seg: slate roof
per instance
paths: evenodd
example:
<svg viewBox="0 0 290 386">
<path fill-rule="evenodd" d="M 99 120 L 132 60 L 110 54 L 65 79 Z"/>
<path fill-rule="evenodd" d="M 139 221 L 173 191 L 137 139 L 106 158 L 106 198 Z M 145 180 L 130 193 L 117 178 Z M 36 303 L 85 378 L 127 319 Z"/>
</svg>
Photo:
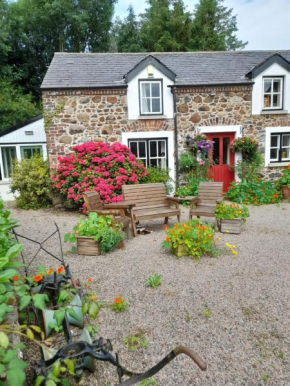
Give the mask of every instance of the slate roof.
<svg viewBox="0 0 290 386">
<path fill-rule="evenodd" d="M 244 84 L 251 83 L 251 79 L 247 78 L 246 74 L 259 64 L 277 53 L 290 62 L 290 50 L 284 51 L 249 51 L 227 52 L 212 52 L 156 53 L 55 53 L 54 57 L 43 81 L 41 88 L 46 89 L 81 88 L 116 87 L 122 87 L 126 86 L 124 75 L 126 74 L 148 55 L 152 55 L 166 66 L 177 75 L 175 82 L 176 85 L 209 85 Z"/>
</svg>

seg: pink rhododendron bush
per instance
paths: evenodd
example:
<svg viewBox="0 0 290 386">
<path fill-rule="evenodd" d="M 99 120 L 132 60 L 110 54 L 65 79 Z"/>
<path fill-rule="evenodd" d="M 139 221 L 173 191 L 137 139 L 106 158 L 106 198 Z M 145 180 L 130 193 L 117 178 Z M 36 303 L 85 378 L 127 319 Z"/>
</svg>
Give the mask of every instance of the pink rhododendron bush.
<svg viewBox="0 0 290 386">
<path fill-rule="evenodd" d="M 104 203 L 113 203 L 122 201 L 121 188 L 123 184 L 135 184 L 141 182 L 148 173 L 142 162 L 138 160 L 128 147 L 119 143 L 115 143 L 110 146 L 108 144 L 100 142 L 91 142 L 73 147 L 73 152 L 67 156 L 58 158 L 59 164 L 57 169 L 52 176 L 53 184 L 53 188 L 58 191 L 72 204 L 85 212 L 86 210 L 82 196 L 82 192 L 93 191 L 98 191 Z"/>
</svg>

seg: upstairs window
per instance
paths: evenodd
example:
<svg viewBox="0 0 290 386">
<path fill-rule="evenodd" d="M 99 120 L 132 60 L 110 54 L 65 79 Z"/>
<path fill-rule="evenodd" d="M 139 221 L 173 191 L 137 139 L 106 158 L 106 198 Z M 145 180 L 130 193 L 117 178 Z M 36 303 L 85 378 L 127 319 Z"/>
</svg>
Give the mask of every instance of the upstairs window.
<svg viewBox="0 0 290 386">
<path fill-rule="evenodd" d="M 143 115 L 162 115 L 163 111 L 162 100 L 162 81 L 139 81 L 140 104 L 140 114 Z"/>
<path fill-rule="evenodd" d="M 267 110 L 276 109 L 282 109 L 283 103 L 283 78 L 280 78 L 275 77 L 271 78 L 264 78 L 263 81 L 263 109 Z"/>
<path fill-rule="evenodd" d="M 271 134 L 270 153 L 270 162 L 277 162 L 290 161 L 290 133 L 274 133 L 276 134 Z"/>
</svg>

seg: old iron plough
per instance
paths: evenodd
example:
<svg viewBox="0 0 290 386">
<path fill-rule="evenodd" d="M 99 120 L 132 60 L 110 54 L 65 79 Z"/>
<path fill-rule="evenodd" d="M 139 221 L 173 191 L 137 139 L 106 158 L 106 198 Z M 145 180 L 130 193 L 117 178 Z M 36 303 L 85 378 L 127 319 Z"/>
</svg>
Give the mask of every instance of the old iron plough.
<svg viewBox="0 0 290 386">
<path fill-rule="evenodd" d="M 82 291 L 73 278 L 68 265 L 64 260 L 60 232 L 56 222 L 55 224 L 56 230 L 41 242 L 20 234 L 14 231 L 15 238 L 19 242 L 23 239 L 33 243 L 38 246 L 37 250 L 29 262 L 22 251 L 21 255 L 25 268 L 26 274 L 28 277 L 29 270 L 39 254 L 43 252 L 63 265 L 64 269 L 64 274 L 58 274 L 55 272 L 51 275 L 45 276 L 39 284 L 39 286 L 30 288 L 32 292 L 44 293 L 48 294 L 55 309 L 40 312 L 32 305 L 27 310 L 28 322 L 31 314 L 35 315 L 35 319 L 41 328 L 44 328 L 46 339 L 50 336 L 51 332 L 50 323 L 54 316 L 60 291 L 63 285 L 70 284 L 72 288 L 77 289 L 77 293 L 69 306 L 74 309 L 78 316 L 78 320 L 66 313 L 62 324 L 63 336 L 62 343 L 59 348 L 43 347 L 42 352 L 42 359 L 37 362 L 35 368 L 37 375 L 43 375 L 45 378 L 55 362 L 59 361 L 63 362 L 67 359 L 73 360 L 75 364 L 75 372 L 77 377 L 82 375 L 84 368 L 94 373 L 95 369 L 95 360 L 111 363 L 116 368 L 119 380 L 119 386 L 130 386 L 155 375 L 180 354 L 184 354 L 193 360 L 200 369 L 206 371 L 206 365 L 196 353 L 187 347 L 183 346 L 179 346 L 174 349 L 153 367 L 142 373 L 136 373 L 128 370 L 120 364 L 118 354 L 112 355 L 113 348 L 110 339 L 105 340 L 101 337 L 93 341 L 89 332 L 85 326 L 85 318 L 89 323 L 89 316 L 82 316 Z M 44 244 L 54 236 L 58 237 L 60 256 L 50 252 Z M 80 332 L 76 333 L 74 327 L 78 327 Z M 124 381 L 124 377 L 130 377 Z"/>
</svg>

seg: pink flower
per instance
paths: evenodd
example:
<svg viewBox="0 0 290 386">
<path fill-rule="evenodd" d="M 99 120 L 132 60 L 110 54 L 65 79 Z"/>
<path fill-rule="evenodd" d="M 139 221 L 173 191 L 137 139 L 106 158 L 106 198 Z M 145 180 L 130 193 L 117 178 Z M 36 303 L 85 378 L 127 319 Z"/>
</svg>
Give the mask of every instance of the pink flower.
<svg viewBox="0 0 290 386">
<path fill-rule="evenodd" d="M 200 162 L 199 160 L 199 165 L 204 165 L 205 162 L 202 160 Z"/>
</svg>

